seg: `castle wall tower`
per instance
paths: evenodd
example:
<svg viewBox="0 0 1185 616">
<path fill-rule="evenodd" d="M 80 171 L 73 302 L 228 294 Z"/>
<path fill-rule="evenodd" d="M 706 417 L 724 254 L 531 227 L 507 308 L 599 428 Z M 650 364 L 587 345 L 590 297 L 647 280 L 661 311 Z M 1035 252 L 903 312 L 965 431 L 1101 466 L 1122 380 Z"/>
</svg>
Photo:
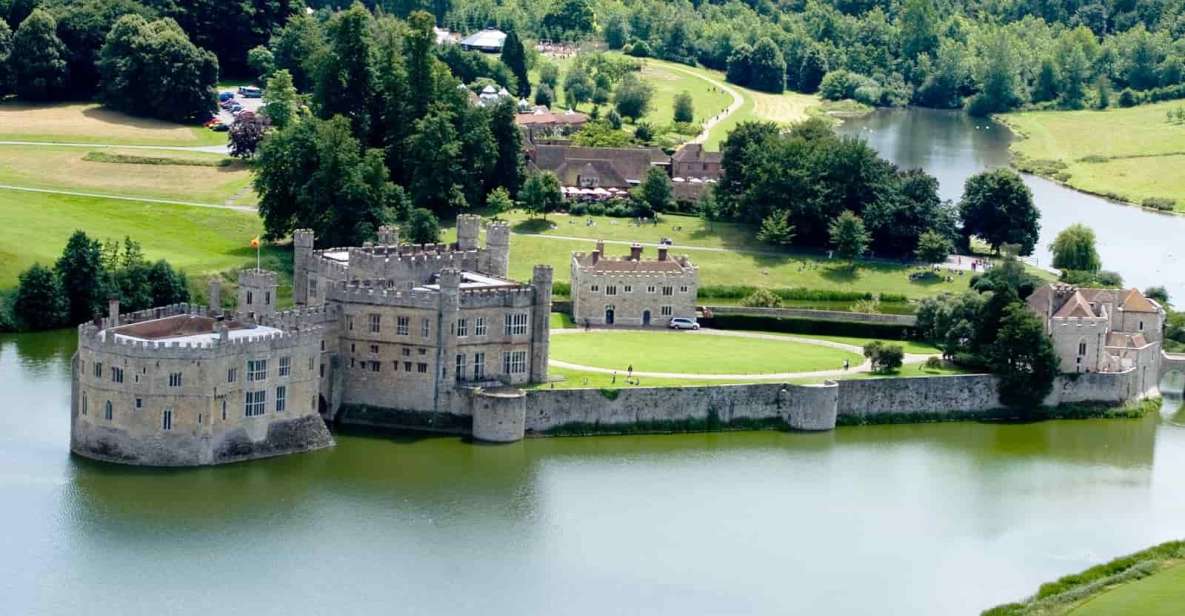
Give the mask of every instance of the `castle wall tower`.
<svg viewBox="0 0 1185 616">
<path fill-rule="evenodd" d="M 293 294 L 295 303 L 302 306 L 308 303 L 309 270 L 313 265 L 313 254 L 315 238 L 314 232 L 309 229 L 296 229 L 293 234 L 294 256 L 294 290 Z"/>
<path fill-rule="evenodd" d="M 451 400 L 458 378 L 456 371 L 457 340 L 454 329 L 457 321 L 460 308 L 460 295 L 461 271 L 452 267 L 440 270 L 438 281 L 440 289 L 436 333 L 438 353 L 436 373 L 436 407 L 439 412 L 448 412 L 451 406 Z"/>
<path fill-rule="evenodd" d="M 276 301 L 277 273 L 267 270 L 247 269 L 239 272 L 238 312 L 244 314 L 257 317 L 274 315 L 276 311 Z"/>
<path fill-rule="evenodd" d="M 459 250 L 466 251 L 477 250 L 479 246 L 478 241 L 481 219 L 475 215 L 462 214 L 457 217 L 457 246 Z"/>
<path fill-rule="evenodd" d="M 532 316 L 530 380 L 536 383 L 546 382 L 548 378 L 548 364 L 550 333 L 550 312 L 552 299 L 553 271 L 551 267 L 546 265 L 536 265 L 533 270 L 532 285 L 535 291 L 535 304 Z"/>
<path fill-rule="evenodd" d="M 377 244 L 381 246 L 397 246 L 399 243 L 399 233 L 397 227 L 383 225 L 378 228 L 377 237 Z"/>
<path fill-rule="evenodd" d="M 487 229 L 486 246 L 488 258 L 487 269 L 484 273 L 501 278 L 507 277 L 509 270 L 510 248 L 510 228 L 508 224 L 501 222 L 490 223 Z"/>
</svg>

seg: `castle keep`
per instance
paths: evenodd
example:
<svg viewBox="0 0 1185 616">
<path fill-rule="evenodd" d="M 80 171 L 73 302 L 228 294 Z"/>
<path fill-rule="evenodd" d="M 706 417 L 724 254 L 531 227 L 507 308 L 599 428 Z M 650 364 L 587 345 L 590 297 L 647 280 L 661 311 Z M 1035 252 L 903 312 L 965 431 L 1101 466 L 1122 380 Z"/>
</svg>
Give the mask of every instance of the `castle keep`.
<svg viewBox="0 0 1185 616">
<path fill-rule="evenodd" d="M 210 307 L 181 304 L 123 316 L 114 302 L 108 318 L 80 326 L 72 406 L 72 450 L 81 455 L 124 463 L 169 466 L 215 464 L 332 446 L 325 422 L 353 410 L 412 418 L 422 426 L 472 424 L 475 438 L 498 441 L 520 433 L 523 417 L 503 414 L 499 388 L 547 380 L 552 269 L 538 265 L 529 284 L 508 281 L 509 228 L 497 223 L 488 226 L 485 247 L 478 246 L 480 218 L 462 215 L 458 220 L 458 242 L 450 245 L 399 245 L 397 231 L 381 227 L 377 244 L 314 251 L 312 232 L 300 229 L 294 233 L 294 311 L 276 312 L 276 274 L 259 270 L 241 271 L 237 312 L 225 313 L 219 308 L 221 291 L 216 281 L 210 285 Z"/>
</svg>

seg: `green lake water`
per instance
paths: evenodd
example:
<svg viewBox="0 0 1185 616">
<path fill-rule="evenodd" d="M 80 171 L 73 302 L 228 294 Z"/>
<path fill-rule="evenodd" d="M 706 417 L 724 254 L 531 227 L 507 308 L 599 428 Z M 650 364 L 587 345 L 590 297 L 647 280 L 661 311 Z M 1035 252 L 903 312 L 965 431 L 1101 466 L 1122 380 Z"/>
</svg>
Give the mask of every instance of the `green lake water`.
<svg viewBox="0 0 1185 616">
<path fill-rule="evenodd" d="M 0 337 L 0 613 L 7 614 L 723 614 L 973 614 L 992 604 L 1021 597 L 1046 580 L 1160 541 L 1185 536 L 1185 426 L 1171 409 L 1145 420 L 1071 421 L 1016 425 L 966 423 L 848 428 L 817 434 L 770 432 L 660 436 L 535 439 L 507 446 L 478 446 L 459 439 L 338 435 L 336 449 L 311 454 L 198 470 L 146 470 L 89 462 L 68 453 L 68 381 L 73 332 Z"/>
</svg>

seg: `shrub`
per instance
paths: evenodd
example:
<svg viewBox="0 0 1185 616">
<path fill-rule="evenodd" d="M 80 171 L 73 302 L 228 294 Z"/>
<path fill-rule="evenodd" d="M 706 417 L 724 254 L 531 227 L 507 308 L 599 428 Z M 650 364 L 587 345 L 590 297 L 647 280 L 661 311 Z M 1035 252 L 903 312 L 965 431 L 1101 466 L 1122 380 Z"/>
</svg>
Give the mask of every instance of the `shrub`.
<svg viewBox="0 0 1185 616">
<path fill-rule="evenodd" d="M 880 313 L 880 302 L 876 299 L 859 299 L 851 307 L 851 312 L 870 314 Z"/>
<path fill-rule="evenodd" d="M 1160 211 L 1174 211 L 1176 204 L 1175 200 L 1168 198 L 1161 198 L 1153 197 L 1142 200 L 1141 204 L 1143 207 Z"/>
<path fill-rule="evenodd" d="M 887 344 L 879 340 L 875 340 L 865 345 L 863 351 L 864 356 L 871 361 L 873 373 L 890 373 L 899 370 L 903 363 L 904 351 L 902 345 Z"/>
<path fill-rule="evenodd" d="M 577 201 L 576 203 L 569 204 L 568 209 L 568 214 L 571 216 L 585 216 L 588 212 L 588 205 Z"/>
<path fill-rule="evenodd" d="M 632 44 L 626 46 L 628 49 L 623 48 L 623 51 L 628 55 L 635 57 L 650 57 L 652 54 L 652 50 L 646 41 L 642 40 L 635 40 Z"/>
<path fill-rule="evenodd" d="M 741 306 L 751 307 L 774 308 L 780 307 L 782 302 L 781 298 L 765 288 L 758 288 L 741 301 Z"/>
<path fill-rule="evenodd" d="M 937 370 L 943 368 L 943 363 L 940 357 L 934 356 L 930 356 L 924 364 L 924 367 L 929 370 Z"/>
</svg>

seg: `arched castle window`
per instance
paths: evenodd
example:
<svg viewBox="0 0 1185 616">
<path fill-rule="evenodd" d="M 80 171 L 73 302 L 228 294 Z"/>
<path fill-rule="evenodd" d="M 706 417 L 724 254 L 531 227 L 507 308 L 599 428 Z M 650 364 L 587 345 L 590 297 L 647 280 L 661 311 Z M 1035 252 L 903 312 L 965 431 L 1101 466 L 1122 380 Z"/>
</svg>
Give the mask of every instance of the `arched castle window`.
<svg viewBox="0 0 1185 616">
<path fill-rule="evenodd" d="M 112 403 L 109 399 L 104 406 L 104 420 L 111 421 L 113 417 L 113 407 Z"/>
<path fill-rule="evenodd" d="M 1085 356 L 1087 353 L 1087 343 L 1085 339 L 1081 339 L 1078 345 L 1078 356 Z"/>
</svg>

